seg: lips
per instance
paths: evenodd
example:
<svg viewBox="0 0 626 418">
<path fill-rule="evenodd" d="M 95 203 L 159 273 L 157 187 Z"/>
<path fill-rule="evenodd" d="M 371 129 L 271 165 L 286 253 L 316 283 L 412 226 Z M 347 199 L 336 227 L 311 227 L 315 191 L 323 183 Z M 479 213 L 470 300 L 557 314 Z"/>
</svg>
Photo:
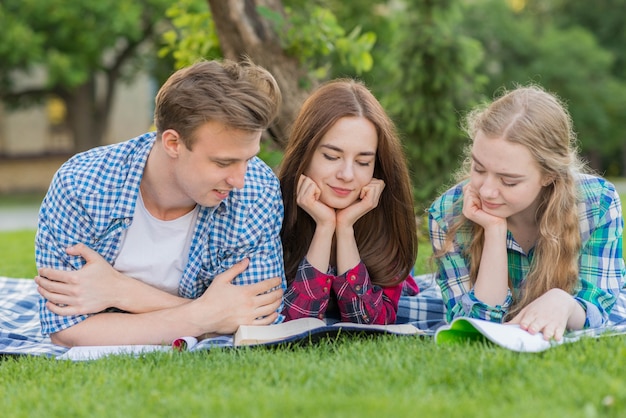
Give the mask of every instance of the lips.
<svg viewBox="0 0 626 418">
<path fill-rule="evenodd" d="M 218 198 L 219 198 L 222 200 L 228 197 L 229 194 L 231 190 L 221 190 L 215 189 L 214 191 Z"/>
<path fill-rule="evenodd" d="M 352 190 L 343 188 L 335 187 L 330 186 L 330 189 L 337 195 L 341 197 L 345 197 L 351 194 L 352 192 Z"/>
<path fill-rule="evenodd" d="M 494 210 L 499 208 L 503 205 L 501 204 L 492 203 L 485 201 L 481 201 L 482 206 L 487 209 Z"/>
</svg>

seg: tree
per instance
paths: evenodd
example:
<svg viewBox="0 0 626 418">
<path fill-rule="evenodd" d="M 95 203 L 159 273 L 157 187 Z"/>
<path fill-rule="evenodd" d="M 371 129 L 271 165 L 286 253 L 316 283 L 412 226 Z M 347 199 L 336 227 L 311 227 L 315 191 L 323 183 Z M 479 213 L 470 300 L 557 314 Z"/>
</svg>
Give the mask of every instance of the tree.
<svg viewBox="0 0 626 418">
<path fill-rule="evenodd" d="M 0 44 L 0 99 L 11 106 L 27 106 L 51 96 L 63 99 L 67 109 L 67 122 L 72 133 L 77 152 L 101 144 L 109 121 L 110 112 L 116 88 L 120 81 L 128 81 L 145 64 L 142 60 L 142 47 L 148 45 L 162 29 L 158 28 L 169 0 L 146 0 L 134 1 L 100 0 L 93 2 L 74 0 L 4 0 L 0 5 L 0 24 L 2 28 Z M 21 87 L 15 80 L 20 73 L 30 74 L 36 70 L 43 70 L 45 80 L 41 85 Z"/>
<path fill-rule="evenodd" d="M 443 186 L 449 184 L 457 167 L 466 139 L 460 129 L 459 116 L 477 102 L 483 80 L 476 70 L 482 56 L 482 50 L 477 42 L 464 35 L 460 29 L 461 16 L 458 2 L 451 0 L 406 0 L 406 9 L 398 11 L 400 26 L 399 35 L 389 50 L 395 52 L 387 58 L 396 64 L 394 73 L 387 77 L 390 81 L 387 88 L 391 93 L 385 97 L 385 105 L 396 121 L 405 140 L 412 176 L 415 198 L 419 206 L 428 205 Z"/>
<path fill-rule="evenodd" d="M 490 79 L 484 93 L 490 97 L 501 88 L 512 88 L 520 84 L 537 83 L 560 96 L 568 105 L 581 146 L 581 150 L 595 170 L 604 172 L 604 158 L 617 155 L 623 143 L 623 131 L 626 118 L 626 85 L 612 75 L 613 54 L 599 45 L 593 33 L 577 25 L 559 26 L 554 22 L 564 19 L 553 9 L 559 0 L 548 2 L 521 2 L 522 7 L 515 10 L 500 0 L 473 0 L 465 9 L 463 24 L 466 34 L 480 41 L 485 51 L 485 58 L 478 69 Z"/>
<path fill-rule="evenodd" d="M 272 26 L 272 22 L 259 13 L 259 7 L 264 8 L 266 14 L 271 13 L 282 19 L 284 9 L 280 0 L 258 0 L 242 2 L 238 0 L 208 0 L 223 56 L 229 59 L 238 61 L 244 56 L 248 56 L 256 63 L 269 70 L 277 80 L 283 96 L 283 102 L 278 120 L 271 129 L 273 138 L 283 145 L 287 137 L 288 126 L 295 118 L 302 102 L 307 97 L 307 92 L 300 87 L 300 81 L 306 74 L 296 56 L 289 56 L 283 49 L 280 38 Z"/>
<path fill-rule="evenodd" d="M 235 0 L 220 1 L 206 0 L 209 11 L 198 10 L 197 0 L 182 0 L 171 6 L 167 13 L 173 22 L 174 29 L 164 35 L 166 47 L 161 50 L 161 57 L 172 53 L 179 68 L 201 58 L 225 58 L 237 61 L 246 56 L 267 69 L 275 76 L 284 97 L 278 120 L 268 129 L 274 148 L 282 149 L 286 143 L 289 128 L 308 93 L 318 82 L 330 76 L 327 56 L 333 55 L 358 73 L 371 69 L 372 58 L 369 52 L 375 41 L 373 33 L 362 33 L 357 29 L 347 33 L 339 24 L 331 11 L 313 3 L 300 0 L 287 0 L 287 7 L 279 0 L 250 0 L 243 2 Z M 276 164 L 281 159 L 271 157 Z"/>
<path fill-rule="evenodd" d="M 613 138 L 613 142 L 621 143 L 621 160 L 612 152 L 607 152 L 605 159 L 608 173 L 615 175 L 620 174 L 626 178 L 626 140 L 625 136 L 626 106 L 626 50 L 624 46 L 626 42 L 626 27 L 623 21 L 623 14 L 615 11 L 626 10 L 626 0 L 598 0 L 592 3 L 559 0 L 554 2 L 551 13 L 556 23 L 561 27 L 581 26 L 593 33 L 598 43 L 611 52 L 614 58 L 611 67 L 613 75 L 617 78 L 618 82 L 612 82 L 613 86 L 608 92 L 606 109 L 611 120 L 611 129 L 608 134 Z M 533 5 L 538 0 L 532 0 Z"/>
</svg>

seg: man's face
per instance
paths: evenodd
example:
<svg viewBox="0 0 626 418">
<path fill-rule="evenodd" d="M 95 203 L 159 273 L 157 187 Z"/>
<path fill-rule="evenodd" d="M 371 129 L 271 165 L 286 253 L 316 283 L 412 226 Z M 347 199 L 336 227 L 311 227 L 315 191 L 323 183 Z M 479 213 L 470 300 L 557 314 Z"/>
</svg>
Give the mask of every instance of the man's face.
<svg viewBox="0 0 626 418">
<path fill-rule="evenodd" d="M 173 174 L 175 183 L 190 200 L 200 205 L 211 207 L 217 205 L 226 198 L 234 188 L 240 189 L 244 187 L 244 178 L 248 162 L 260 151 L 260 143 L 261 131 L 246 131 L 230 128 L 217 121 L 209 121 L 194 131 L 195 140 L 190 151 L 180 142 L 177 155 L 173 165 Z"/>
</svg>

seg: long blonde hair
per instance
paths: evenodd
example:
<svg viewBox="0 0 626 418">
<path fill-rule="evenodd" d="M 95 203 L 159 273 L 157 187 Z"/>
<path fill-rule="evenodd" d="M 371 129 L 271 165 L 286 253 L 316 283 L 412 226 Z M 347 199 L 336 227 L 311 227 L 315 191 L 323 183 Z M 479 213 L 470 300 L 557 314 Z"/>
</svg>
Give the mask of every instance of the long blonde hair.
<svg viewBox="0 0 626 418">
<path fill-rule="evenodd" d="M 543 188 L 536 213 L 536 220 L 539 227 L 539 236 L 530 270 L 521 289 L 512 290 L 514 298 L 508 317 L 512 317 L 528 304 L 552 288 L 560 288 L 572 294 L 578 279 L 578 259 L 581 243 L 577 205 L 578 199 L 575 176 L 584 169 L 575 145 L 576 137 L 572 128 L 571 117 L 562 102 L 554 95 L 537 86 L 526 86 L 506 92 L 491 104 L 475 109 L 467 115 L 464 128 L 470 138 L 474 138 L 479 131 L 489 138 L 503 138 L 513 143 L 525 146 L 537 163 L 543 177 L 552 180 L 550 184 Z M 484 242 L 484 229 L 460 215 L 446 236 L 450 245 L 457 232 L 466 231 L 472 237 L 464 252 L 469 261 L 470 285 L 474 284 L 477 278 Z M 468 146 L 463 167 L 459 173 L 459 178 L 468 178 L 471 162 Z M 450 246 L 446 245 L 442 253 L 435 255 L 441 257 Z"/>
</svg>

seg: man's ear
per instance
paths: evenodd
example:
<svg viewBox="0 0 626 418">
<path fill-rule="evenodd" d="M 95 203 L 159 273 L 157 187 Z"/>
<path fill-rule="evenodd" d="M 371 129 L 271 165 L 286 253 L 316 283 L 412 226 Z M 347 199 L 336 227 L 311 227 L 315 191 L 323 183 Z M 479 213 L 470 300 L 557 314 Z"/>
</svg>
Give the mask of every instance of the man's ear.
<svg viewBox="0 0 626 418">
<path fill-rule="evenodd" d="M 180 151 L 180 147 L 184 146 L 182 141 L 178 132 L 172 129 L 168 129 L 163 132 L 161 136 L 161 140 L 163 148 L 168 155 L 176 159 Z"/>
</svg>

